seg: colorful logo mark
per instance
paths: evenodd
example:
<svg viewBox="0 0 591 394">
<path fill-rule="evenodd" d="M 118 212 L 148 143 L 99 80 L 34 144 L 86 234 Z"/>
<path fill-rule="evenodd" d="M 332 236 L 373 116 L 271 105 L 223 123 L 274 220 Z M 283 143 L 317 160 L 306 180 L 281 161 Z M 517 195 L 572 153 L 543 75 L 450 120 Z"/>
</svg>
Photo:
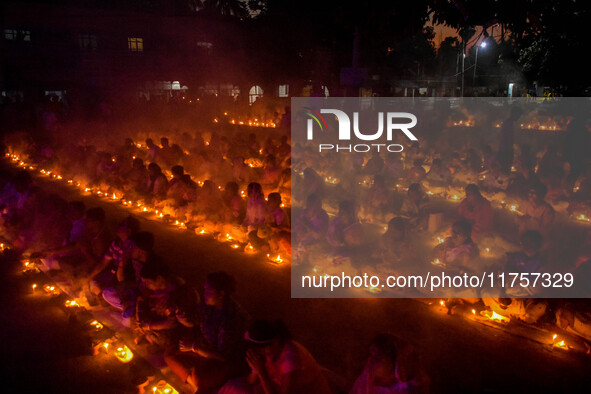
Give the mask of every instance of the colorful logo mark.
<svg viewBox="0 0 591 394">
<path fill-rule="evenodd" d="M 322 132 L 326 129 L 328 132 L 328 127 L 326 122 L 322 115 L 308 107 L 304 107 L 304 109 L 308 110 L 310 112 L 305 112 L 306 114 L 316 121 L 316 122 L 319 126 Z"/>
</svg>

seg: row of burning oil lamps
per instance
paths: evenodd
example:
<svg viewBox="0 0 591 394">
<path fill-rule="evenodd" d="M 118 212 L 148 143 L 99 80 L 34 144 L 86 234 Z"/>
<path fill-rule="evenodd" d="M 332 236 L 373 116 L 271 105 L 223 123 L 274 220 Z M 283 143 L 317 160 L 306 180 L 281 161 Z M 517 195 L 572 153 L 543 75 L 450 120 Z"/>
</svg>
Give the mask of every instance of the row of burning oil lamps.
<svg viewBox="0 0 591 394">
<path fill-rule="evenodd" d="M 276 128 L 276 124 L 272 121 L 261 121 L 257 118 L 250 119 L 246 121 L 237 121 L 233 118 L 225 120 L 230 124 L 235 125 L 245 126 L 258 127 L 272 128 Z M 217 117 L 213 119 L 213 123 L 219 123 L 220 121 Z M 224 117 L 228 118 L 228 112 L 224 112 Z"/>
<path fill-rule="evenodd" d="M 559 126 L 558 123 L 555 122 L 550 124 L 536 123 L 521 123 L 519 127 L 523 130 L 529 130 L 552 131 L 565 131 L 564 127 Z M 457 127 L 475 127 L 475 121 L 470 119 L 468 120 L 462 120 L 456 121 L 451 123 L 452 126 Z M 496 128 L 501 128 L 503 124 L 498 123 L 493 126 Z"/>
<path fill-rule="evenodd" d="M 442 196 L 448 200 L 454 202 L 460 202 L 464 198 L 461 192 L 437 193 L 437 194 Z M 523 215 L 517 204 L 510 204 L 503 200 L 497 203 L 500 208 L 506 208 L 510 212 Z M 584 214 L 576 214 L 571 217 L 580 222 L 587 223 L 591 223 L 591 219 Z M 324 179 L 325 183 L 332 184 L 338 184 L 340 179 L 330 176 L 326 176 Z M 407 191 L 409 187 L 405 187 L 399 184 L 396 184 L 394 190 L 397 191 Z M 360 186 L 369 187 L 371 182 L 366 179 L 358 182 Z M 436 196 L 435 192 L 427 189 L 426 194 L 430 196 Z M 577 185 L 572 189 L 575 193 L 580 189 Z"/>
<path fill-rule="evenodd" d="M 180 229 L 187 229 L 186 223 L 173 217 L 169 222 L 163 211 L 147 205 L 139 201 L 136 202 L 122 198 L 115 193 L 107 193 L 97 189 L 82 186 L 81 184 L 72 180 L 67 180 L 68 184 L 74 186 L 87 193 L 95 194 L 98 196 L 103 197 L 109 200 L 121 202 L 124 206 L 130 209 L 138 209 L 142 212 L 147 213 L 154 213 L 156 217 L 171 224 Z M 236 250 L 241 248 L 241 244 L 228 233 L 224 234 L 220 234 L 217 238 L 219 242 L 229 242 L 231 248 Z M 274 265 L 281 265 L 287 261 L 285 257 L 278 253 L 268 253 L 266 257 L 269 262 Z M 34 166 L 29 165 L 20 159 L 18 155 L 6 153 L 6 156 L 9 157 L 20 166 L 31 170 L 35 170 Z M 63 180 L 63 176 L 42 169 L 38 172 L 54 180 Z M 198 226 L 195 230 L 196 235 L 209 235 L 210 231 L 204 226 Z M 254 254 L 258 252 L 249 242 L 242 250 L 248 254 Z M 245 192 L 242 190 L 242 197 L 246 197 Z M 219 190 L 224 190 L 220 185 Z"/>
<path fill-rule="evenodd" d="M 511 319 L 503 315 L 499 314 L 494 311 L 490 310 L 483 310 L 477 313 L 476 309 L 471 309 L 471 315 L 474 320 L 480 320 L 482 317 L 489 321 L 504 325 L 510 323 Z M 558 334 L 554 333 L 549 343 L 553 348 L 557 348 L 565 350 L 573 349 L 571 348 L 573 347 L 566 344 L 565 340 L 559 338 Z M 439 301 L 440 311 L 450 312 L 446 301 L 442 299 Z"/>
<path fill-rule="evenodd" d="M 94 348 L 94 354 L 97 355 L 101 351 L 107 354 L 112 353 L 121 363 L 128 363 L 133 360 L 134 354 L 127 345 L 115 337 L 112 337 L 97 344 Z M 151 390 L 153 393 L 164 394 L 179 394 L 179 392 L 167 382 L 162 380 L 152 387 Z M 48 283 L 41 287 L 44 292 L 52 296 L 56 296 L 61 294 L 61 290 L 58 286 Z M 25 258 L 22 262 L 23 266 L 23 272 L 38 271 L 36 265 L 30 262 L 30 260 Z M 78 300 L 74 299 L 67 299 L 63 305 L 67 308 L 75 309 L 82 308 Z M 97 320 L 92 320 L 89 324 L 96 332 L 104 330 L 104 325 Z M 39 284 L 34 283 L 31 287 L 33 293 L 36 293 Z M 9 247 L 2 243 L 0 249 L 3 250 Z"/>
</svg>

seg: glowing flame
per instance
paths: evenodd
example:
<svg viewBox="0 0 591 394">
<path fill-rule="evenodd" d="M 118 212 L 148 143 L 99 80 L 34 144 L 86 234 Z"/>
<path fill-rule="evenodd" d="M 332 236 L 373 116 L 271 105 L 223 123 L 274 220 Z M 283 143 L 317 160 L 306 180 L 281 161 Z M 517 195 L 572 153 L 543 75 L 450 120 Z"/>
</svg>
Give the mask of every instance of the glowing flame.
<svg viewBox="0 0 591 394">
<path fill-rule="evenodd" d="M 269 254 L 267 254 L 267 257 L 269 261 L 273 263 L 278 264 L 278 265 L 283 263 L 284 262 L 283 258 L 279 255 L 278 255 L 275 257 L 271 257 L 271 255 Z"/>
<path fill-rule="evenodd" d="M 132 360 L 133 358 L 133 354 L 129 348 L 125 345 L 122 346 L 117 348 L 117 350 L 115 353 L 116 358 L 121 361 L 121 362 L 126 363 Z"/>
<path fill-rule="evenodd" d="M 97 331 L 102 329 L 104 327 L 101 323 L 96 320 L 93 321 L 89 324 L 94 327 Z"/>
</svg>

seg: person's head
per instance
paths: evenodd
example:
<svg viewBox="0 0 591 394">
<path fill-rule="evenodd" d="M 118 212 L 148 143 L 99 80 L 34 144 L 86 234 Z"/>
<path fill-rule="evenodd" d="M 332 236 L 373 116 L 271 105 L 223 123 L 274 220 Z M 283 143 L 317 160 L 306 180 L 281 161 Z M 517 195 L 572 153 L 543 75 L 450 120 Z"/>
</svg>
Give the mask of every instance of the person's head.
<svg viewBox="0 0 591 394">
<path fill-rule="evenodd" d="M 164 137 L 163 137 L 160 139 L 162 147 L 166 148 L 167 147 L 169 146 L 169 142 L 168 138 Z"/>
<path fill-rule="evenodd" d="M 97 208 L 92 208 L 86 211 L 85 220 L 87 228 L 92 232 L 96 232 L 100 230 L 104 226 L 106 217 L 105 211 L 99 207 L 95 207 Z"/>
<path fill-rule="evenodd" d="M 306 204 L 306 210 L 316 212 L 322 209 L 322 201 L 318 195 L 316 194 L 311 194 L 307 197 Z"/>
<path fill-rule="evenodd" d="M 247 187 L 247 194 L 248 198 L 255 198 L 259 197 L 262 198 L 263 194 L 261 185 L 260 184 L 255 182 L 251 182 Z"/>
<path fill-rule="evenodd" d="M 229 196 L 233 196 L 238 195 L 239 190 L 239 186 L 236 182 L 232 181 L 226 184 L 224 190 L 224 194 L 228 195 Z"/>
<path fill-rule="evenodd" d="M 219 189 L 217 189 L 215 184 L 212 180 L 208 179 L 204 181 L 203 184 L 201 188 L 202 193 L 204 193 L 208 195 L 212 195 Z"/>
<path fill-rule="evenodd" d="M 432 168 L 438 169 L 442 166 L 442 162 L 441 159 L 437 158 L 435 159 L 433 159 L 432 166 Z"/>
<path fill-rule="evenodd" d="M 392 385 L 396 380 L 396 368 L 398 356 L 397 338 L 390 334 L 384 333 L 382 334 L 378 334 L 372 341 L 370 348 L 370 355 L 368 361 L 369 370 L 373 385 L 383 387 Z"/>
<path fill-rule="evenodd" d="M 137 158 L 133 159 L 133 168 L 136 169 L 140 169 L 144 168 L 144 164 L 142 159 L 135 157 Z"/>
<path fill-rule="evenodd" d="M 423 163 L 423 160 L 421 159 L 415 159 L 413 162 L 413 166 L 416 167 L 421 167 Z"/>
<path fill-rule="evenodd" d="M 124 145 L 127 146 L 134 146 L 134 142 L 131 138 L 127 137 L 126 139 L 125 137 Z"/>
<path fill-rule="evenodd" d="M 471 241 L 471 236 L 472 226 L 469 221 L 465 220 L 460 220 L 455 222 L 452 226 L 452 234 L 451 238 L 454 245 L 457 246 L 467 243 Z"/>
<path fill-rule="evenodd" d="M 169 280 L 171 274 L 169 268 L 162 263 L 158 262 L 151 262 L 144 264 L 140 272 L 140 276 L 143 283 L 145 287 L 149 290 L 154 291 L 163 290 L 167 288 Z"/>
<path fill-rule="evenodd" d="M 85 206 L 84 202 L 80 201 L 72 201 L 68 203 L 68 218 L 72 221 L 82 219 L 84 216 L 85 210 Z"/>
<path fill-rule="evenodd" d="M 543 243 L 543 236 L 537 231 L 533 230 L 525 231 L 521 237 L 521 242 L 523 251 L 530 257 L 534 256 L 541 250 Z"/>
<path fill-rule="evenodd" d="M 473 184 L 470 184 L 465 187 L 465 193 L 467 201 L 472 204 L 476 203 L 481 197 L 481 194 L 477 185 Z"/>
<path fill-rule="evenodd" d="M 260 350 L 259 351 L 268 357 L 275 358 L 280 354 L 283 347 L 291 338 L 291 335 L 288 329 L 281 320 L 272 321 L 264 320 L 257 320 L 252 323 L 245 334 L 245 339 L 251 348 Z"/>
<path fill-rule="evenodd" d="M 274 155 L 267 155 L 265 158 L 264 162 L 264 166 L 267 167 L 275 167 L 276 163 L 276 159 Z"/>
<path fill-rule="evenodd" d="M 151 138 L 147 138 L 145 141 L 148 148 L 152 148 L 154 145 L 154 143 L 152 139 Z"/>
<path fill-rule="evenodd" d="M 221 271 L 208 274 L 204 287 L 204 301 L 206 305 L 217 307 L 221 307 L 227 299 L 228 299 L 234 294 L 236 285 L 234 277 L 225 272 Z"/>
<path fill-rule="evenodd" d="M 269 208 L 269 209 L 274 210 L 280 207 L 282 201 L 280 193 L 275 192 L 269 194 L 267 200 L 267 204 Z"/>
<path fill-rule="evenodd" d="M 413 201 L 417 201 L 421 199 L 423 195 L 423 192 L 420 184 L 418 183 L 414 183 L 410 185 L 409 186 L 407 194 L 409 198 Z"/>
<path fill-rule="evenodd" d="M 405 226 L 404 219 L 401 217 L 396 217 L 391 219 L 388 223 L 387 229 L 387 233 L 390 239 L 395 240 L 400 240 L 404 239 L 406 231 Z"/>
<path fill-rule="evenodd" d="M 544 201 L 547 192 L 547 188 L 544 184 L 540 183 L 530 188 L 528 192 L 529 201 L 532 203 L 538 204 Z"/>
<path fill-rule="evenodd" d="M 179 179 L 183 179 L 182 178 L 184 174 L 184 169 L 183 167 L 179 165 L 176 165 L 171 168 L 171 172 L 173 176 L 173 178 Z"/>
<path fill-rule="evenodd" d="M 152 233 L 148 232 L 138 232 L 130 238 L 133 243 L 132 254 L 132 258 L 141 261 L 145 262 L 153 251 L 154 243 L 154 237 Z"/>
<path fill-rule="evenodd" d="M 132 236 L 139 231 L 140 225 L 139 220 L 131 216 L 129 216 L 121 222 L 117 228 L 116 234 L 118 238 L 124 241 L 128 240 Z"/>
<path fill-rule="evenodd" d="M 351 201 L 345 200 L 346 201 L 341 201 L 339 204 L 338 217 L 346 221 L 344 222 L 349 224 L 354 222 L 356 218 L 355 216 L 355 212 L 353 203 Z"/>
<path fill-rule="evenodd" d="M 153 177 L 158 175 L 161 174 L 161 170 L 160 166 L 156 163 L 153 162 L 148 165 L 148 171 L 150 176 Z"/>
</svg>

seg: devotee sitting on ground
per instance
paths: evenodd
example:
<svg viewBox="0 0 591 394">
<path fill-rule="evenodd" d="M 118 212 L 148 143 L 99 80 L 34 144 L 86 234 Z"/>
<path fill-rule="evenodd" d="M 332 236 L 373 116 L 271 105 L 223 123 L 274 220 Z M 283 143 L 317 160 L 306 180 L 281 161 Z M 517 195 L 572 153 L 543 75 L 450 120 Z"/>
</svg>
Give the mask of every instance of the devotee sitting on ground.
<svg viewBox="0 0 591 394">
<path fill-rule="evenodd" d="M 247 195 L 248 199 L 247 203 L 246 214 L 242 226 L 246 228 L 249 234 L 250 233 L 259 227 L 265 224 L 267 215 L 267 205 L 260 184 L 253 182 L 248 185 L 247 190 Z"/>
<path fill-rule="evenodd" d="M 89 269 L 96 266 L 102 259 L 109 246 L 111 241 L 111 237 L 105 224 L 106 218 L 103 208 L 97 207 L 88 210 L 85 215 L 85 230 L 83 234 L 76 243 L 67 245 L 63 247 L 45 252 L 43 256 L 50 260 L 56 257 L 58 262 L 56 267 L 51 262 L 47 262 L 51 268 L 61 269 L 73 279 L 81 275 L 86 275 Z"/>
<path fill-rule="evenodd" d="M 313 168 L 309 167 L 304 170 L 304 177 L 302 182 L 300 183 L 301 187 L 301 195 L 305 198 L 311 194 L 315 194 L 322 198 L 325 190 L 325 185 L 323 179 Z"/>
<path fill-rule="evenodd" d="M 141 343 L 144 339 L 154 347 L 150 350 L 154 353 L 161 350 L 170 351 L 175 348 L 178 341 L 178 322 L 176 318 L 175 292 L 181 287 L 178 278 L 174 277 L 166 265 L 151 261 L 142 267 L 140 274 L 142 285 L 140 293 L 136 301 L 136 329 L 138 335 L 134 342 Z"/>
<path fill-rule="evenodd" d="M 523 169 L 522 171 L 518 171 L 510 175 L 508 186 L 506 190 L 505 190 L 507 197 L 516 199 L 521 200 L 527 200 L 530 188 L 534 187 L 540 183 L 541 183 L 533 170 Z"/>
<path fill-rule="evenodd" d="M 383 169 L 384 165 L 384 161 L 377 150 L 373 150 L 371 157 L 366 164 L 363 169 L 363 173 L 370 175 L 376 175 L 381 173 Z"/>
<path fill-rule="evenodd" d="M 364 369 L 353 385 L 350 394 L 372 394 L 425 393 L 429 392 L 429 379 L 420 368 L 416 352 L 411 346 L 391 334 L 384 333 L 376 335 L 370 346 L 370 354 Z"/>
<path fill-rule="evenodd" d="M 189 194 L 189 186 L 186 182 L 184 178 L 184 169 L 181 165 L 176 165 L 171 168 L 172 178 L 168 184 L 166 194 L 166 198 L 172 202 L 174 207 L 180 207 L 185 206 L 188 202 Z"/>
<path fill-rule="evenodd" d="M 546 188 L 542 183 L 529 189 L 529 198 L 524 207 L 524 215 L 519 218 L 519 231 L 522 235 L 526 230 L 535 230 L 539 232 L 547 239 L 554 221 L 554 210 L 549 204 L 545 202 Z"/>
<path fill-rule="evenodd" d="M 521 251 L 507 253 L 504 271 L 511 273 L 523 273 L 527 274 L 542 273 L 544 269 L 545 261 L 540 252 L 543 245 L 543 239 L 539 232 L 535 231 L 526 231 L 521 237 Z M 484 300 L 485 304 L 494 310 L 500 308 L 506 310 L 506 313 L 500 313 L 506 316 L 511 316 L 524 321 L 529 324 L 536 322 L 543 316 L 547 308 L 547 302 L 543 299 L 538 298 L 534 299 L 516 298 L 496 298 L 498 299 Z M 504 297 L 516 297 L 541 296 L 543 288 L 539 287 L 527 286 L 529 287 L 518 286 L 514 286 L 505 289 L 505 293 Z"/>
<path fill-rule="evenodd" d="M 133 165 L 131 170 L 128 173 L 124 174 L 124 189 L 126 192 L 130 191 L 136 193 L 137 195 L 141 195 L 146 194 L 147 190 L 149 174 L 141 158 L 136 157 L 133 161 Z"/>
<path fill-rule="evenodd" d="M 268 155 L 265 159 L 263 165 L 263 172 L 260 178 L 259 183 L 267 190 L 275 190 L 279 181 L 281 173 L 281 168 L 276 164 L 276 160 L 274 155 Z"/>
<path fill-rule="evenodd" d="M 401 207 L 400 214 L 408 219 L 412 227 L 417 227 L 420 229 L 426 228 L 428 218 L 430 211 L 429 197 L 424 192 L 420 184 L 418 183 L 414 183 L 409 186 L 407 194 L 404 199 Z"/>
<path fill-rule="evenodd" d="M 221 199 L 222 201 L 221 220 L 226 223 L 231 223 L 240 224 L 244 219 L 246 208 L 245 202 L 244 201 L 239 194 L 239 185 L 235 182 L 228 182 L 224 188 Z"/>
<path fill-rule="evenodd" d="M 384 263 L 404 263 L 402 264 L 412 263 L 416 257 L 416 251 L 414 247 L 412 239 L 408 235 L 404 219 L 400 217 L 394 217 L 388 223 L 387 230 L 381 237 L 378 244 L 378 248 L 374 254 L 374 256 L 382 259 Z"/>
<path fill-rule="evenodd" d="M 543 237 L 538 231 L 532 230 L 527 230 L 521 237 L 522 250 L 518 252 L 511 252 L 507 253 L 507 262 L 505 268 L 507 272 L 534 273 L 542 272 L 541 270 L 545 263 L 544 259 L 540 254 L 543 244 Z"/>
<path fill-rule="evenodd" d="M 249 347 L 247 351 L 246 360 L 251 369 L 250 375 L 246 378 L 233 380 L 227 383 L 220 389 L 219 394 L 258 393 L 270 394 L 279 393 L 305 393 L 326 394 L 331 392 L 321 368 L 310 353 L 304 346 L 292 339 L 288 330 L 283 323 L 279 321 L 271 322 L 263 320 L 254 322 L 244 335 Z"/>
<path fill-rule="evenodd" d="M 175 157 L 175 153 L 172 148 L 169 144 L 168 138 L 162 136 L 161 140 L 161 147 L 158 153 L 158 160 L 167 168 L 176 164 L 176 163 L 179 158 Z"/>
<path fill-rule="evenodd" d="M 446 167 L 442 165 L 442 160 L 437 158 L 433 160 L 432 165 L 429 171 L 426 175 L 426 179 L 430 182 L 435 186 L 443 186 L 451 184 L 451 171 Z"/>
<path fill-rule="evenodd" d="M 116 233 L 116 238 L 112 242 L 100 263 L 92 267 L 86 279 L 91 294 L 95 296 L 100 296 L 103 289 L 115 287 L 117 283 L 117 273 L 119 266 L 124 258 L 130 258 L 133 245 L 131 237 L 139 231 L 140 225 L 139 221 L 135 218 L 129 216 L 119 224 Z"/>
<path fill-rule="evenodd" d="M 244 163 L 244 158 L 240 157 L 235 157 L 232 162 L 233 164 L 233 178 L 235 182 L 240 183 L 244 183 L 250 181 L 250 171 L 248 166 Z"/>
<path fill-rule="evenodd" d="M 177 309 L 176 316 L 179 323 L 191 330 L 189 335 L 179 340 L 179 348 L 165 356 L 165 361 L 174 373 L 191 386 L 195 391 L 208 392 L 219 389 L 226 381 L 245 372 L 243 334 L 247 324 L 248 315 L 234 299 L 235 287 L 235 281 L 232 276 L 224 272 L 216 272 L 208 274 L 204 288 L 203 303 L 196 306 L 195 310 Z"/>
<path fill-rule="evenodd" d="M 448 267 L 452 267 L 461 270 L 467 269 L 473 271 L 477 259 L 479 255 L 479 251 L 477 245 L 472 241 L 471 236 L 472 226 L 467 220 L 461 220 L 455 222 L 452 226 L 451 237 L 446 238 L 444 242 L 436 247 L 434 251 L 437 258 Z"/>
<path fill-rule="evenodd" d="M 493 231 L 494 217 L 494 213 L 490 202 L 481 195 L 478 188 L 475 184 L 471 184 L 465 187 L 465 198 L 460 204 L 458 208 L 459 215 L 470 222 L 472 226 L 472 237 L 476 243 L 484 236 L 488 235 Z"/>
<path fill-rule="evenodd" d="M 122 317 L 127 320 L 123 321 L 129 323 L 128 319 L 134 316 L 136 310 L 135 306 L 136 298 L 140 294 L 140 290 L 143 286 L 140 276 L 140 272 L 145 264 L 160 264 L 160 258 L 153 253 L 154 241 L 153 234 L 148 232 L 138 232 L 130 238 L 133 244 L 131 251 L 131 255 L 123 257 L 117 269 L 117 283 L 112 287 L 103 288 L 103 298 L 108 304 L 122 312 Z"/>
<path fill-rule="evenodd" d="M 501 170 L 500 164 L 494 161 L 490 166 L 489 170 L 483 175 L 484 179 L 480 183 L 482 188 L 487 191 L 492 192 L 502 191 L 506 190 L 509 184 L 509 179 L 508 175 L 504 174 Z"/>
<path fill-rule="evenodd" d="M 370 219 L 375 222 L 384 222 L 383 218 L 391 211 L 392 200 L 389 191 L 386 187 L 384 177 L 381 175 L 376 175 L 374 178 L 373 184 L 367 192 L 362 207 L 362 212 L 363 216 Z"/>
<path fill-rule="evenodd" d="M 385 161 L 382 172 L 387 186 L 391 187 L 395 185 L 397 180 L 402 174 L 404 168 L 404 164 L 402 158 L 398 155 L 387 154 Z"/>
<path fill-rule="evenodd" d="M 423 160 L 421 159 L 416 159 L 413 161 L 413 165 L 409 170 L 407 175 L 407 179 L 409 183 L 420 183 L 426 176 L 426 172 L 422 165 L 423 165 Z"/>
<path fill-rule="evenodd" d="M 148 171 L 149 175 L 146 189 L 149 197 L 155 202 L 165 199 L 168 185 L 168 181 L 162 171 L 159 165 L 153 162 L 148 165 Z"/>
<path fill-rule="evenodd" d="M 147 162 L 156 162 L 159 158 L 158 156 L 160 149 L 157 145 L 155 145 L 152 139 L 153 138 L 147 138 L 145 142 L 148 149 L 148 151 L 145 158 Z"/>
<path fill-rule="evenodd" d="M 314 244 L 324 239 L 329 223 L 329 217 L 327 213 L 322 207 L 322 201 L 315 193 L 308 196 L 306 202 L 306 206 L 294 224 L 294 233 L 296 244 L 305 246 Z"/>
<path fill-rule="evenodd" d="M 355 210 L 354 204 L 350 201 L 341 201 L 339 204 L 339 209 L 337 215 L 337 217 L 332 220 L 328 227 L 326 238 L 329 244 L 339 250 L 357 247 L 361 245 L 365 242 L 365 237 L 360 223 Z"/>
</svg>

